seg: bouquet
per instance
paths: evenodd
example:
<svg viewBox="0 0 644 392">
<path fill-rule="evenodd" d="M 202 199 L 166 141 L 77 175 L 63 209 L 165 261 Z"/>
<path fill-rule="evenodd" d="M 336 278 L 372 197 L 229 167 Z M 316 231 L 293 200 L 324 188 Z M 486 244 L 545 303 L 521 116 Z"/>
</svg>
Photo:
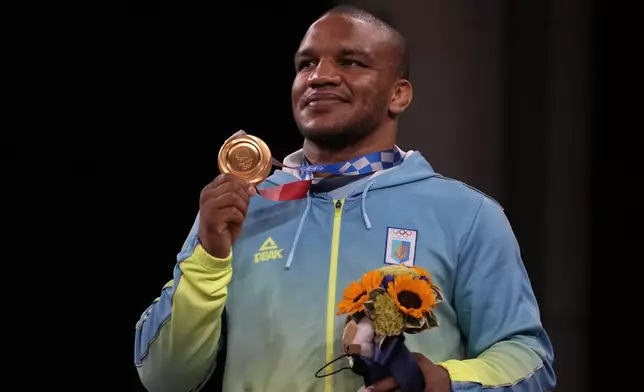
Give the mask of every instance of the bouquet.
<svg viewBox="0 0 644 392">
<path fill-rule="evenodd" d="M 429 273 L 422 268 L 399 265 L 392 265 L 368 272 L 357 282 L 351 282 L 344 292 L 343 298 L 338 305 L 338 315 L 349 315 L 342 337 L 345 355 L 347 356 L 351 370 L 363 378 L 367 387 L 386 377 L 390 376 L 397 380 L 402 392 L 420 392 L 425 390 L 424 378 L 415 360 L 404 344 L 404 334 L 414 334 L 440 326 L 432 309 L 444 299 L 441 291 L 433 282 Z"/>
</svg>

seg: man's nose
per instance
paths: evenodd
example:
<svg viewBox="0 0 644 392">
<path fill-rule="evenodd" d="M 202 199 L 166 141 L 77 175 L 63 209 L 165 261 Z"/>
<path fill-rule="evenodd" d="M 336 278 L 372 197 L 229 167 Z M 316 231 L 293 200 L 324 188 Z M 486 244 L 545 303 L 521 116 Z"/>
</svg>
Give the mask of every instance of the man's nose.
<svg viewBox="0 0 644 392">
<path fill-rule="evenodd" d="M 341 82 L 341 77 L 336 65 L 328 61 L 320 61 L 317 65 L 314 71 L 310 76 L 308 80 L 309 87 L 319 87 L 327 85 L 338 86 Z"/>
</svg>

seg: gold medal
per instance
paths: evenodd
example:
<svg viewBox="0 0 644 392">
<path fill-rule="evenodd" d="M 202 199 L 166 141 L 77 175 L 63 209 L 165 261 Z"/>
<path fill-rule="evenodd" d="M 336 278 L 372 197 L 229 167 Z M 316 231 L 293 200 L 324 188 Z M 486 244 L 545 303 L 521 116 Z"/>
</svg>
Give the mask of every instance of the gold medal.
<svg viewBox="0 0 644 392">
<path fill-rule="evenodd" d="M 264 141 L 252 135 L 244 134 L 232 138 L 225 142 L 221 148 L 218 155 L 218 165 L 220 173 L 230 173 L 238 177 L 247 181 L 252 185 L 257 185 L 266 179 L 270 173 L 272 166 L 272 160 L 270 150 Z"/>
</svg>

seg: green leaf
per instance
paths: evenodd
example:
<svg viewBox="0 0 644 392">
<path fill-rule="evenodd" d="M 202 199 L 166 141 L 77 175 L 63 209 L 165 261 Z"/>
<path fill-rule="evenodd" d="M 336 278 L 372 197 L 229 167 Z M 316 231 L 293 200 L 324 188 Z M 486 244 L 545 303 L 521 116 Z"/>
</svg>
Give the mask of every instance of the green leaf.
<svg viewBox="0 0 644 392">
<path fill-rule="evenodd" d="M 366 301 L 363 305 L 365 314 L 371 319 L 373 319 L 373 315 L 375 311 L 375 306 L 373 301 Z"/>
<path fill-rule="evenodd" d="M 407 316 L 406 319 L 406 325 L 412 328 L 417 328 L 421 327 L 424 321 L 423 319 L 417 319 L 413 317 L 409 316 Z"/>
<path fill-rule="evenodd" d="M 385 289 L 381 287 L 377 287 L 370 292 L 369 297 L 370 300 L 374 300 L 380 295 L 384 294 L 386 291 Z"/>
<path fill-rule="evenodd" d="M 429 328 L 434 328 L 439 326 L 438 320 L 436 316 L 433 312 L 425 312 L 425 320 L 428 327 Z"/>
<path fill-rule="evenodd" d="M 406 333 L 411 334 L 417 334 L 423 332 L 428 329 L 426 326 L 424 326 L 420 328 L 410 328 L 405 331 Z"/>
<path fill-rule="evenodd" d="M 443 295 L 441 290 L 436 286 L 432 286 L 432 288 L 435 294 L 437 303 L 439 303 L 443 301 Z"/>
<path fill-rule="evenodd" d="M 419 323 L 409 324 L 406 325 L 406 332 L 410 334 L 415 334 L 423 331 L 427 329 L 427 324 L 424 318 L 422 319 L 415 319 L 420 322 Z"/>
<path fill-rule="evenodd" d="M 365 311 L 363 310 L 364 311 L 359 311 L 355 313 L 352 315 L 352 319 L 357 323 L 359 323 L 362 318 L 365 317 Z"/>
</svg>

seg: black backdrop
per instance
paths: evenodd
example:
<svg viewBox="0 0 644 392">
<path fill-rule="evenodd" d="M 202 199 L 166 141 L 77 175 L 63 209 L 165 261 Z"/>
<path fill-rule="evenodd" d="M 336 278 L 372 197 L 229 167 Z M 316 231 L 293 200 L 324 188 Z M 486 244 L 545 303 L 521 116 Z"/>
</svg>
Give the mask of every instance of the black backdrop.
<svg viewBox="0 0 644 392">
<path fill-rule="evenodd" d="M 198 210 L 199 191 L 218 174 L 216 157 L 219 147 L 228 136 L 242 128 L 265 139 L 279 159 L 301 146 L 301 140 L 293 121 L 289 104 L 291 82 L 295 73 L 293 56 L 306 29 L 330 4 L 322 1 L 272 4 L 257 8 L 241 2 L 216 6 L 212 3 L 166 2 L 141 4 L 129 9 L 127 24 L 115 26 L 103 51 L 99 84 L 91 91 L 90 126 L 96 129 L 99 147 L 93 154 L 98 167 L 98 176 L 107 182 L 97 213 L 99 227 L 97 263 L 98 273 L 112 278 L 114 286 L 101 307 L 111 309 L 105 328 L 111 334 L 98 359 L 105 365 L 94 374 L 115 391 L 143 391 L 133 364 L 133 335 L 135 322 L 171 276 L 176 256 Z M 97 296 L 105 298 L 103 291 Z"/>
<path fill-rule="evenodd" d="M 133 365 L 133 331 L 138 317 L 170 277 L 177 253 L 197 212 L 198 192 L 217 174 L 216 155 L 223 140 L 238 129 L 244 129 L 265 138 L 278 158 L 299 147 L 301 142 L 293 123 L 288 103 L 293 70 L 292 55 L 308 25 L 331 4 L 327 2 L 274 3 L 255 8 L 242 3 L 228 3 L 219 7 L 212 5 L 143 1 L 129 6 L 125 23 L 114 22 L 107 32 L 107 45 L 100 47 L 99 67 L 101 71 L 87 88 L 89 92 L 81 116 L 81 123 L 95 132 L 97 144 L 91 152 L 103 187 L 96 210 L 97 217 L 95 272 L 112 281 L 110 289 L 98 288 L 88 295 L 100 303 L 103 342 L 92 357 L 93 372 L 89 375 L 95 383 L 100 380 L 101 389 L 143 391 Z M 619 213 L 618 203 L 602 210 L 597 203 L 601 192 L 607 192 L 605 179 L 615 181 L 623 167 L 615 162 L 609 177 L 598 174 L 609 169 L 597 163 L 598 158 L 609 164 L 607 145 L 616 142 L 614 125 L 601 130 L 596 122 L 591 126 L 598 132 L 602 142 L 593 144 L 593 238 L 603 238 L 592 243 L 593 259 L 605 260 L 600 252 L 609 248 L 614 261 L 629 259 L 629 246 L 624 235 L 621 247 L 610 246 L 609 236 L 622 236 L 615 227 L 623 226 L 627 215 Z M 620 117 L 609 117 L 603 110 L 615 95 L 602 93 L 611 85 L 607 72 L 597 64 L 592 73 L 604 77 L 601 84 L 593 83 L 593 121 L 616 122 Z M 521 51 L 529 54 L 543 49 L 508 38 L 519 54 L 509 62 L 522 63 Z M 506 207 L 510 216 L 518 216 L 522 198 L 509 193 Z M 525 229 L 521 235 L 532 260 L 543 250 L 529 244 L 531 233 Z M 597 60 L 610 51 L 611 42 L 605 40 L 593 48 L 593 58 Z M 544 284 L 539 266 L 533 263 L 531 270 L 538 291 Z M 538 212 L 523 210 L 523 221 L 540 220 Z M 507 118 L 509 123 L 530 122 L 518 113 Z M 600 347 L 613 346 L 611 340 L 594 343 L 596 358 Z M 522 169 L 509 167 L 508 174 L 516 176 Z M 602 23 L 594 35 L 606 33 L 606 25 Z M 611 224 L 598 225 L 596 219 L 612 219 Z M 527 64 L 524 69 L 539 70 L 539 64 Z M 597 302 L 601 312 L 605 311 L 606 302 Z M 559 368 L 558 373 L 565 378 L 566 368 Z M 593 20 L 598 20 L 605 12 L 597 12 Z M 625 278 L 619 273 L 613 281 Z M 600 379 L 588 385 L 597 386 Z"/>
</svg>

